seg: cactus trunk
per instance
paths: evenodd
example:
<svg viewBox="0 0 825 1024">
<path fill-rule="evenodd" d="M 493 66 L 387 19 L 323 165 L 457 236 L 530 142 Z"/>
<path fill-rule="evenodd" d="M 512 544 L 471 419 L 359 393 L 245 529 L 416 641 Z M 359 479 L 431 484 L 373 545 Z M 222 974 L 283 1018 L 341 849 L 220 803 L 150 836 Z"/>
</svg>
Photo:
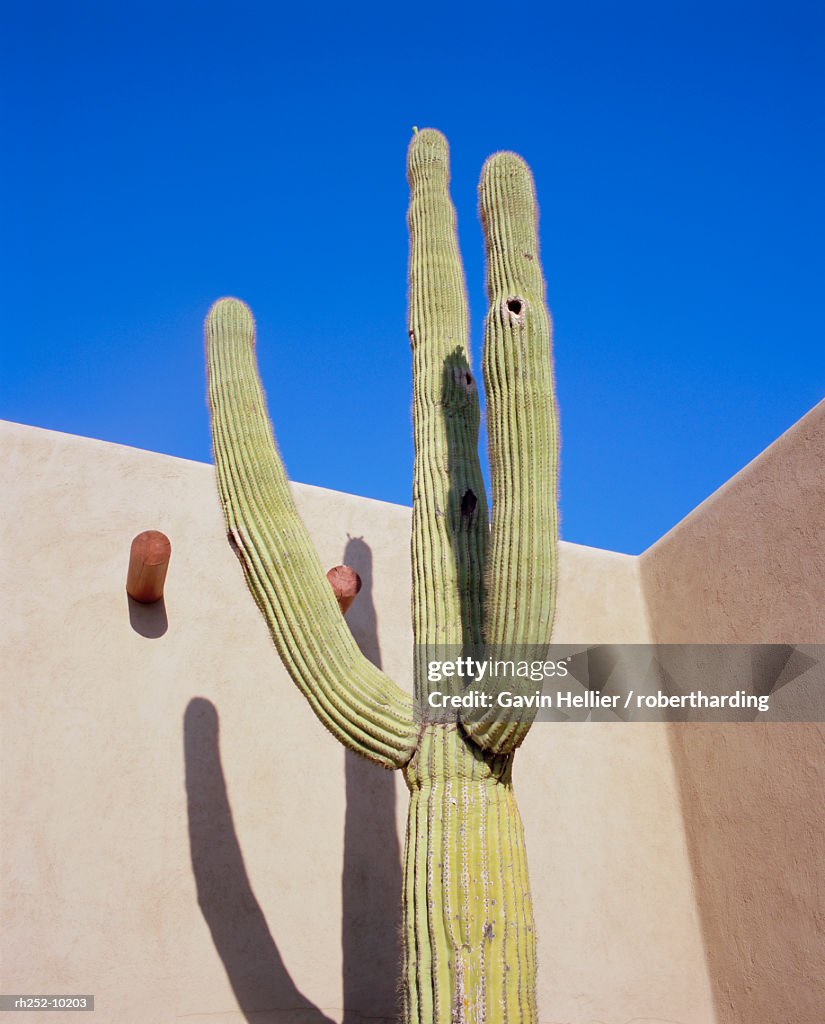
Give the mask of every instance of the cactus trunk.
<svg viewBox="0 0 825 1024">
<path fill-rule="evenodd" d="M 483 752 L 455 726 L 431 725 L 424 730 L 415 755 L 404 771 L 411 795 L 407 832 L 404 879 L 404 1020 L 418 1024 L 472 1024 L 535 1021 L 535 937 L 523 830 L 511 783 L 512 755 L 492 756 Z"/>
<path fill-rule="evenodd" d="M 549 640 L 554 593 L 555 557 L 555 420 L 549 352 L 549 318 L 543 306 L 543 285 L 537 263 L 536 217 L 530 175 L 520 158 L 504 153 L 487 162 L 480 186 L 488 253 L 488 291 L 491 303 L 485 339 L 485 375 L 490 401 L 494 496 L 499 502 L 490 531 L 479 457 L 479 401 L 469 353 L 466 297 L 449 184 L 448 144 L 440 133 L 426 129 L 413 138 L 408 152 L 410 256 L 410 334 L 414 365 L 413 623 L 416 642 L 415 685 L 419 703 L 431 688 L 422 669 L 429 660 L 485 644 L 537 643 Z M 535 1020 L 535 937 L 523 830 L 511 783 L 512 753 L 530 726 L 500 720 L 494 713 L 426 726 L 405 776 L 412 795 L 405 857 L 405 1003 L 408 1022 L 446 1024 Z M 501 316 L 501 292 L 519 297 L 519 316 Z M 517 441 L 517 430 L 542 428 L 535 450 Z M 535 469 L 542 471 L 537 492 L 528 481 Z M 488 571 L 488 532 L 493 543 Z"/>
<path fill-rule="evenodd" d="M 416 719 L 413 701 L 358 652 L 296 510 L 268 421 L 254 357 L 254 323 L 246 306 L 228 298 L 213 305 L 206 326 L 213 447 L 228 535 L 285 666 L 321 722 L 346 746 L 384 767 L 402 769 L 410 792 L 403 893 L 405 959 L 402 984 L 405 1024 L 528 1024 L 536 1020 L 536 943 L 522 825 L 512 788 L 512 761 L 531 724 L 530 716 L 513 720 L 497 710 L 461 711 L 435 723 Z M 497 154 L 485 163 L 479 190 L 487 246 L 489 311 L 485 330 L 484 373 L 488 399 L 493 511 L 490 523 L 479 457 L 479 399 L 469 354 L 467 305 L 449 186 L 448 147 L 442 134 L 427 128 L 414 136 L 408 152 L 410 255 L 409 334 L 413 352 L 415 452 L 412 545 L 415 702 L 420 708 L 433 688 L 425 670 L 427 661 L 474 650 L 549 643 L 554 611 L 557 568 L 557 432 L 550 346 L 551 334 L 538 255 L 535 196 L 529 169 L 514 153 Z"/>
</svg>

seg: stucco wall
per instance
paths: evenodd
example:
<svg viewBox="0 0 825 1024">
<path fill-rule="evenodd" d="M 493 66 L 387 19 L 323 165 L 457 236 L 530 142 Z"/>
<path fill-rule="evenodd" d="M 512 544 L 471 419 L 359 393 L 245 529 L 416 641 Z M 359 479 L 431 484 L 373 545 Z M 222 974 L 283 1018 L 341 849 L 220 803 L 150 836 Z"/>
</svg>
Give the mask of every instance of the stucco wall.
<svg viewBox="0 0 825 1024">
<path fill-rule="evenodd" d="M 3 991 L 95 992 L 97 1021 L 155 1023 L 184 1017 L 193 1024 L 382 1020 L 392 1016 L 397 973 L 400 866 L 406 795 L 401 779 L 346 754 L 316 721 L 280 666 L 225 537 L 209 466 L 6 423 L 0 427 L 7 618 L 3 644 L 2 789 Z M 739 1020 L 721 998 L 719 957 L 709 930 L 707 882 L 696 859 L 697 816 L 689 801 L 688 775 L 700 803 L 717 778 L 690 775 L 665 725 L 536 725 L 516 762 L 516 783 L 527 832 L 539 934 L 541 1019 L 547 1024 L 625 1024 L 629 1022 L 699 1024 Z M 297 485 L 295 494 L 325 566 L 347 561 L 361 572 L 366 585 L 347 618 L 364 651 L 409 687 L 409 509 Z M 559 642 L 645 642 L 662 633 L 656 588 L 669 578 L 655 549 L 643 559 L 563 544 L 556 637 Z M 131 608 L 124 591 L 129 542 L 148 527 L 168 533 L 173 549 L 164 609 Z M 764 875 L 785 871 L 796 906 L 814 897 L 790 839 L 774 836 Z M 747 842 L 776 811 L 773 801 L 815 766 L 806 761 L 771 780 Z M 726 901 L 748 847 L 735 847 L 732 834 L 716 860 L 716 896 Z M 773 764 L 789 762 L 799 752 L 773 733 Z M 750 1014 L 751 1024 L 809 1018 Z M 816 815 L 810 814 L 801 849 L 807 857 Z M 761 757 L 762 748 L 745 739 L 748 757 Z M 726 800 L 737 800 L 739 775 Z"/>
<path fill-rule="evenodd" d="M 670 736 L 717 1014 L 720 1024 L 821 1024 L 825 1017 L 825 731 L 821 724 L 753 724 L 734 725 L 673 725 Z M 825 402 L 821 403 L 642 556 L 641 569 L 654 639 L 661 643 L 825 643 Z"/>
</svg>

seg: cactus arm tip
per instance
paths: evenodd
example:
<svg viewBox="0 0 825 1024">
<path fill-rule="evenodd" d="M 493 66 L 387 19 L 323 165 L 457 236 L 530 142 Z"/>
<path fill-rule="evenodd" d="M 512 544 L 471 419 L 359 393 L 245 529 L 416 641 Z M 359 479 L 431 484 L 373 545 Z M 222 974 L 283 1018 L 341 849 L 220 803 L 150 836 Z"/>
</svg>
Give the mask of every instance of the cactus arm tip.
<svg viewBox="0 0 825 1024">
<path fill-rule="evenodd" d="M 499 171 L 503 170 L 513 174 L 519 174 L 532 181 L 532 175 L 529 164 L 520 154 L 509 150 L 500 150 L 487 157 L 482 167 L 481 177 L 482 187 L 485 179 L 493 170 Z"/>
<path fill-rule="evenodd" d="M 251 340 L 254 345 L 255 337 L 255 320 L 250 308 L 244 301 L 232 296 L 226 296 L 218 299 L 211 305 L 206 318 L 206 325 L 208 330 L 210 323 L 216 325 L 222 321 L 231 319 L 237 324 L 243 326 L 245 330 L 252 332 Z"/>
<path fill-rule="evenodd" d="M 422 185 L 429 170 L 438 169 L 445 180 L 449 181 L 449 145 L 445 136 L 436 129 L 424 127 L 414 132 L 409 144 L 407 162 L 408 181 L 412 187 Z"/>
</svg>

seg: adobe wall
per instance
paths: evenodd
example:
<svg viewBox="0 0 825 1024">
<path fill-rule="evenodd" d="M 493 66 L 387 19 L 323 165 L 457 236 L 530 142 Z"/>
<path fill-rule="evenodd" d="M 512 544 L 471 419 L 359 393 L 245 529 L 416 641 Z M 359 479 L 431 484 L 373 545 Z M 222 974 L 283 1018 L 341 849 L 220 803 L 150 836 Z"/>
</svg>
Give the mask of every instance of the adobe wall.
<svg viewBox="0 0 825 1024">
<path fill-rule="evenodd" d="M 3 991 L 96 994 L 96 1024 L 159 1024 L 182 1017 L 190 1024 L 388 1020 L 393 1013 L 397 972 L 400 869 L 407 794 L 401 779 L 346 754 L 317 722 L 281 667 L 224 534 L 210 466 L 12 424 L 2 424 L 3 566 L 7 600 L 3 645 L 2 790 Z M 676 780 L 665 726 L 536 725 L 516 762 L 516 783 L 526 827 L 540 944 L 541 1021 L 619 1024 L 635 1019 L 703 1024 L 716 1020 Z M 325 567 L 347 560 L 361 572 L 366 586 L 347 617 L 364 651 L 405 686 L 410 682 L 409 509 L 298 485 L 295 494 Z M 649 638 L 637 558 L 563 544 L 556 641 L 643 642 Z M 164 608 L 130 607 L 124 589 L 130 538 L 148 527 L 167 532 L 173 549 Z M 54 1013 L 27 1017 L 55 1024 Z"/>
<path fill-rule="evenodd" d="M 825 1016 L 825 845 L 823 723 L 755 724 L 732 725 L 673 725 L 670 740 L 719 1024 L 821 1023 Z M 654 640 L 660 643 L 825 643 L 825 405 L 823 401 L 642 556 L 641 571 Z M 794 700 L 795 679 L 780 694 L 783 701 Z"/>
</svg>

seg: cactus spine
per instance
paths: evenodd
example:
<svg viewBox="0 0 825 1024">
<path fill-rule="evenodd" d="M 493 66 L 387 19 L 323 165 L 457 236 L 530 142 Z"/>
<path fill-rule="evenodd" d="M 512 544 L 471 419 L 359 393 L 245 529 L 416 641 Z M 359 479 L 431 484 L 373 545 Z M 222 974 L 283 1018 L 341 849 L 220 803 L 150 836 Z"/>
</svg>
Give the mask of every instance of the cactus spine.
<svg viewBox="0 0 825 1024">
<path fill-rule="evenodd" d="M 417 723 L 410 698 L 360 654 L 341 615 L 292 500 L 268 422 L 254 357 L 254 323 L 245 305 L 226 298 L 213 305 L 206 323 L 209 388 L 218 483 L 229 535 L 284 664 L 323 724 L 346 746 L 388 768 L 402 768 L 411 794 L 404 864 L 404 1020 L 410 1024 L 470 1024 L 535 1021 L 535 938 L 523 830 L 511 782 L 513 756 L 531 722 L 463 711 L 446 723 Z M 412 551 L 416 697 L 427 697 L 425 658 L 438 648 L 546 643 L 550 637 L 555 599 L 557 535 L 556 493 L 558 444 L 550 351 L 550 324 L 538 258 L 535 197 L 529 168 L 514 153 L 495 154 L 484 166 L 479 191 L 487 248 L 489 309 L 483 361 L 488 407 L 493 509 L 490 526 L 478 454 L 479 400 L 469 361 L 467 304 L 449 187 L 448 147 L 441 133 L 425 128 L 414 135 L 408 153 L 410 253 L 409 333 L 413 352 L 415 459 Z"/>
</svg>

